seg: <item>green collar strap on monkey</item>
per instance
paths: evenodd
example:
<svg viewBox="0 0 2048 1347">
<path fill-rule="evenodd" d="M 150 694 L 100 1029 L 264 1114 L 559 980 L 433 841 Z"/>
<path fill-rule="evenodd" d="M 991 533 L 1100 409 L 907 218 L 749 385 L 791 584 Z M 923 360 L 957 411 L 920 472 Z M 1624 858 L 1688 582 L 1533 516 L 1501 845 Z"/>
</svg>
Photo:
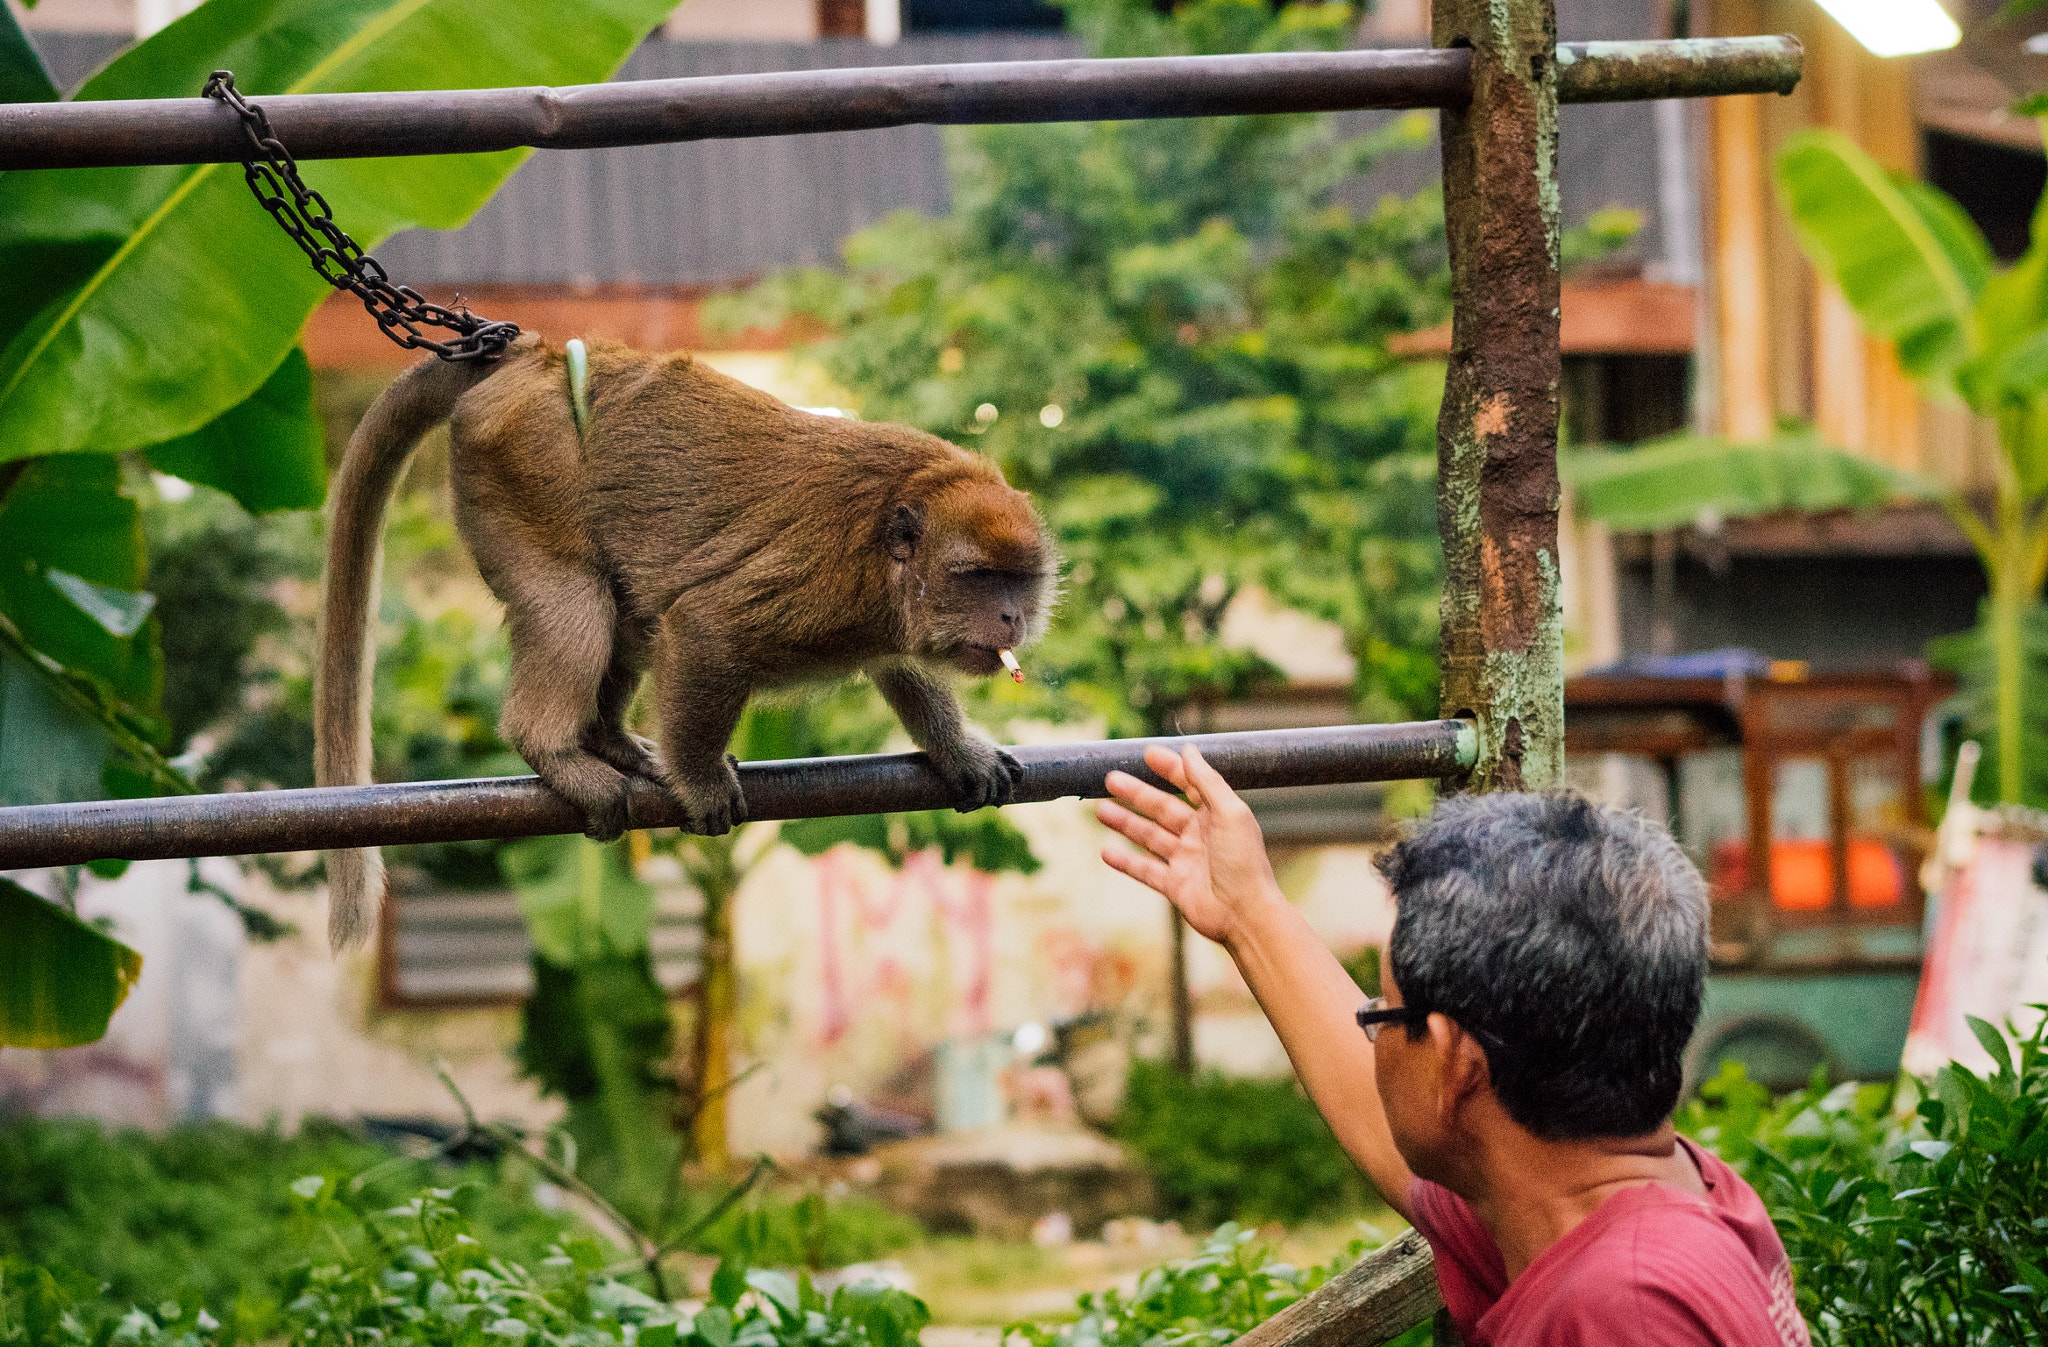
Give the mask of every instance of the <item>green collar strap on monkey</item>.
<svg viewBox="0 0 2048 1347">
<path fill-rule="evenodd" d="M 588 398 L 588 360 L 586 346 L 581 339 L 571 339 L 564 343 L 572 412 L 579 440 L 586 435 L 590 417 Z"/>
</svg>

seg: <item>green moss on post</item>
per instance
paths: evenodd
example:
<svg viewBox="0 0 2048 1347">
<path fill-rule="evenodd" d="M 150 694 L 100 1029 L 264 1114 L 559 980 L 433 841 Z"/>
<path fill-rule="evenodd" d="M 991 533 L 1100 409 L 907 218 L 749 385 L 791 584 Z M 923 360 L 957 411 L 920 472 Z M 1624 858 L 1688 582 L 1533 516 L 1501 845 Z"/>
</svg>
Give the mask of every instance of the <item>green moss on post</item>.
<svg viewBox="0 0 2048 1347">
<path fill-rule="evenodd" d="M 1478 733 L 1478 762 L 1464 785 L 1475 790 L 1535 789 L 1557 784 L 1563 776 L 1562 627 L 1558 578 L 1556 457 L 1560 385 L 1556 23 L 1552 0 L 1436 0 L 1434 44 L 1472 48 L 1472 107 L 1443 114 L 1443 171 L 1454 308 L 1452 348 L 1439 426 L 1439 523 L 1447 567 L 1442 603 L 1442 711 L 1471 718 Z"/>
</svg>

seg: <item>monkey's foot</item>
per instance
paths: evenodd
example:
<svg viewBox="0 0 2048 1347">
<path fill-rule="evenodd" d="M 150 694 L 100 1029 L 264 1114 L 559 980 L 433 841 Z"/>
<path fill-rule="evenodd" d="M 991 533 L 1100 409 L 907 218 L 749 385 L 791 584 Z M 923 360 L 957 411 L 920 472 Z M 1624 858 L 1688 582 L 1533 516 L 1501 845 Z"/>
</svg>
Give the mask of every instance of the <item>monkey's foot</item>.
<svg viewBox="0 0 2048 1347">
<path fill-rule="evenodd" d="M 656 745 L 648 739 L 622 731 L 604 732 L 588 730 L 585 737 L 585 747 L 592 753 L 628 777 L 638 777 L 657 784 L 666 784 L 665 774 L 661 766 Z"/>
<path fill-rule="evenodd" d="M 526 753 L 527 761 L 550 788 L 580 810 L 586 818 L 585 835 L 598 842 L 615 841 L 629 826 L 627 779 L 601 759 L 584 752 Z"/>
<path fill-rule="evenodd" d="M 955 794 L 955 810 L 965 813 L 984 807 L 1009 804 L 1013 801 L 1015 788 L 1022 778 L 1022 765 L 1006 750 L 978 739 L 968 739 L 949 751 L 927 754 Z"/>
<path fill-rule="evenodd" d="M 665 776 L 664 783 L 685 813 L 684 830 L 694 834 L 712 836 L 724 834 L 737 825 L 747 821 L 747 810 L 733 758 L 728 754 L 709 769 L 688 774 L 673 772 Z"/>
</svg>

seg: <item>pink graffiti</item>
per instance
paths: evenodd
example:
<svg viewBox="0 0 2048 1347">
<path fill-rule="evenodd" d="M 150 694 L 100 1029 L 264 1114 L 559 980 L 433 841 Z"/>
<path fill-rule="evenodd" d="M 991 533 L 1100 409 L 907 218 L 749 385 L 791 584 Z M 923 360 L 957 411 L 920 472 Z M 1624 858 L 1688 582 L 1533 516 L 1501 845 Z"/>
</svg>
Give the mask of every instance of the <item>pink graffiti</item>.
<svg viewBox="0 0 2048 1347">
<path fill-rule="evenodd" d="M 850 863 L 844 848 L 834 848 L 815 862 L 823 1003 L 819 1033 L 822 1047 L 835 1047 L 851 1029 L 853 1013 L 839 925 L 844 898 L 860 931 L 878 934 L 894 926 L 914 892 L 949 927 L 959 930 L 966 941 L 969 967 L 957 1009 L 964 1032 L 981 1035 L 990 1027 L 993 960 L 993 877 L 966 867 L 948 870 L 936 849 L 912 854 L 876 895 Z M 868 972 L 860 996 L 868 1003 L 880 998 L 897 1001 L 906 1021 L 912 996 L 909 974 L 897 960 L 884 956 Z"/>
</svg>

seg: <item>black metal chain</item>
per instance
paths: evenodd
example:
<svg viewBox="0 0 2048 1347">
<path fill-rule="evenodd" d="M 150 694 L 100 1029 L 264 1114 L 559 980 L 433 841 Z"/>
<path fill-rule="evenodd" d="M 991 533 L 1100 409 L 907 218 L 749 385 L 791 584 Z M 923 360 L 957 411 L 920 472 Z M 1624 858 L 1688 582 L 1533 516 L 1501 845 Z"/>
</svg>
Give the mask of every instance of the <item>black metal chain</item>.
<svg viewBox="0 0 2048 1347">
<path fill-rule="evenodd" d="M 307 255 L 316 271 L 333 287 L 355 293 L 386 335 L 402 347 L 428 350 L 447 362 L 487 361 L 499 358 L 521 331 L 515 323 L 482 319 L 464 308 L 449 309 L 426 301 L 416 290 L 392 283 L 381 265 L 359 247 L 335 222 L 326 199 L 303 183 L 291 155 L 273 133 L 266 114 L 237 91 L 230 71 L 214 71 L 203 88 L 204 96 L 218 100 L 238 114 L 255 155 L 244 161 L 245 177 L 257 200 Z M 422 334 L 422 327 L 442 328 L 458 334 L 453 340 L 437 341 Z"/>
</svg>

